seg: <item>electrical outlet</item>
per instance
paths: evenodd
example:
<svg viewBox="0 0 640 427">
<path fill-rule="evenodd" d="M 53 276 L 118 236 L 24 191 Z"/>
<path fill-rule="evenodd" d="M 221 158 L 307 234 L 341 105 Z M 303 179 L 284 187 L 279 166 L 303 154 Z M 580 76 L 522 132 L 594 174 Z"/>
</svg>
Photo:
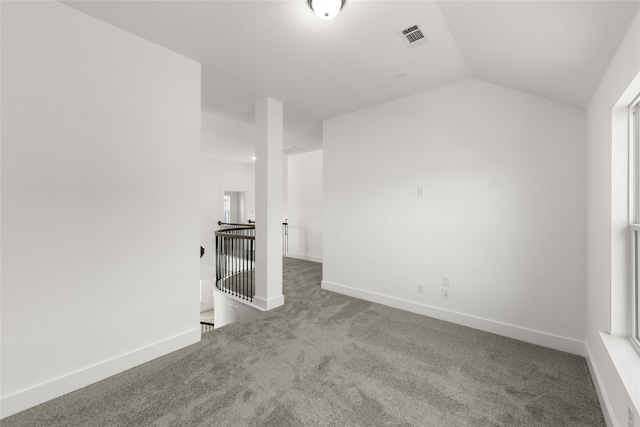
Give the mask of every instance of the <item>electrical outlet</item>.
<svg viewBox="0 0 640 427">
<path fill-rule="evenodd" d="M 629 408 L 628 406 L 628 427 L 634 427 L 634 413 L 630 406 Z"/>
<path fill-rule="evenodd" d="M 422 187 L 418 187 L 417 190 L 417 197 L 421 198 L 424 197 L 424 188 Z"/>
<path fill-rule="evenodd" d="M 424 288 L 422 284 L 417 284 L 417 293 L 420 294 L 424 294 Z"/>
<path fill-rule="evenodd" d="M 443 287 L 442 292 L 442 299 L 449 300 L 449 289 L 444 289 Z"/>
<path fill-rule="evenodd" d="M 449 287 L 449 277 L 443 276 L 442 279 L 442 286 L 445 287 Z"/>
</svg>

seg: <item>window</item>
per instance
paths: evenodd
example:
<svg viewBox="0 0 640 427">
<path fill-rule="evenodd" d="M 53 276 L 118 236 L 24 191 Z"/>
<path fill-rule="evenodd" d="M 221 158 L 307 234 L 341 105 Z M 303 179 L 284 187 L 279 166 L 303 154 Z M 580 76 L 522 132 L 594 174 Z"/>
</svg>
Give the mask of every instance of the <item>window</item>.
<svg viewBox="0 0 640 427">
<path fill-rule="evenodd" d="M 231 222 L 230 218 L 231 214 L 231 196 L 226 194 L 225 193 L 223 200 L 223 222 L 227 223 Z"/>
<path fill-rule="evenodd" d="M 632 262 L 630 298 L 631 302 L 631 337 L 637 348 L 640 350 L 640 96 L 630 106 L 629 116 L 630 132 L 630 148 L 631 170 L 630 201 L 631 213 L 630 217 L 631 221 L 630 227 L 632 242 Z"/>
</svg>

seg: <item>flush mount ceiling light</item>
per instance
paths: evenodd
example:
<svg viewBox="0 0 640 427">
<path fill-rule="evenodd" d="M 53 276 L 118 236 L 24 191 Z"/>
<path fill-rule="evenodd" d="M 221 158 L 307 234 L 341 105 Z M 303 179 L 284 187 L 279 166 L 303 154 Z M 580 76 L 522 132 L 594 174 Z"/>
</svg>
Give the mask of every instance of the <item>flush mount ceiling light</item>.
<svg viewBox="0 0 640 427">
<path fill-rule="evenodd" d="M 319 18 L 328 20 L 333 18 L 338 15 L 346 0 L 308 0 L 309 6 Z"/>
</svg>

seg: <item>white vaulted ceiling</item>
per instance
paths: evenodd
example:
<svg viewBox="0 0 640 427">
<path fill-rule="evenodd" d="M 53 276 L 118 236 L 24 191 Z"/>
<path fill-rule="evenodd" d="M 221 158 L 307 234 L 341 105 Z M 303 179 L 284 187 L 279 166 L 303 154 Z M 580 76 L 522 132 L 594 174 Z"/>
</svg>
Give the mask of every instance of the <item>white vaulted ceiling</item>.
<svg viewBox="0 0 640 427">
<path fill-rule="evenodd" d="M 639 4 L 635 1 L 387 1 L 349 0 L 337 18 L 327 21 L 318 19 L 309 8 L 306 0 L 222 1 L 146 1 L 64 1 L 68 5 L 202 63 L 203 154 L 238 161 L 249 159 L 253 150 L 253 101 L 269 96 L 285 103 L 285 151 L 292 153 L 321 147 L 321 120 L 473 77 L 581 107 L 585 107 Z M 396 32 L 418 22 L 427 29 L 431 42 L 409 50 Z"/>
</svg>

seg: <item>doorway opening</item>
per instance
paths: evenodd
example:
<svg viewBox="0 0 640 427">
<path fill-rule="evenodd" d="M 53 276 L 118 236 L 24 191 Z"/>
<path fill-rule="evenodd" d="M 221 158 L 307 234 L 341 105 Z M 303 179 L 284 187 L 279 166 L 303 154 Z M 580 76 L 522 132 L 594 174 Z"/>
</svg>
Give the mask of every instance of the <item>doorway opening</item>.
<svg viewBox="0 0 640 427">
<path fill-rule="evenodd" d="M 245 191 L 225 191 L 223 197 L 223 217 L 222 221 L 228 223 L 245 223 Z"/>
<path fill-rule="evenodd" d="M 225 223 L 239 224 L 243 224 L 248 221 L 245 214 L 245 191 L 224 190 L 222 193 L 222 200 L 218 199 L 218 203 L 222 202 L 221 217 L 215 218 L 215 222 L 221 221 Z M 213 330 L 214 326 L 214 294 L 213 289 L 215 286 L 215 266 L 210 267 L 213 272 L 212 277 L 206 276 L 206 279 L 201 279 L 201 288 L 200 321 L 203 333 Z M 215 256 L 215 246 L 213 241 L 211 246 L 212 250 L 210 256 Z"/>
</svg>

